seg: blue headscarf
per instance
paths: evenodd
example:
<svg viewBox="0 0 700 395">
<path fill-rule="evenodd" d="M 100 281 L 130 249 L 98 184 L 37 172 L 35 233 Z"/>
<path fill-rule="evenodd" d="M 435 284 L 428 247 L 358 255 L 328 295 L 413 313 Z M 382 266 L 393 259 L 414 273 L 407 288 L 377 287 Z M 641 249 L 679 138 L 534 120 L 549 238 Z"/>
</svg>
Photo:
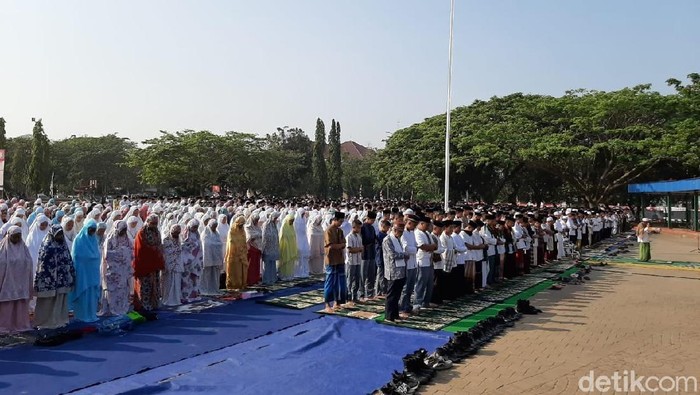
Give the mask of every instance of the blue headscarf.
<svg viewBox="0 0 700 395">
<path fill-rule="evenodd" d="M 52 221 L 52 225 L 60 225 L 62 219 L 65 214 L 64 211 L 61 210 L 57 210 L 54 218 Z"/>
<path fill-rule="evenodd" d="M 30 228 L 31 226 L 35 220 L 38 214 L 42 214 L 45 212 L 44 211 L 43 207 L 37 207 L 29 216 L 27 220 L 27 224 Z"/>
<path fill-rule="evenodd" d="M 96 233 L 89 235 L 88 230 L 92 229 L 96 231 L 97 227 L 97 221 L 90 219 L 85 224 L 74 240 L 72 253 L 76 274 L 76 286 L 73 292 L 74 297 L 73 300 L 78 297 L 87 289 L 91 287 L 100 287 L 100 271 L 101 257 L 98 244 L 98 238 Z"/>
</svg>

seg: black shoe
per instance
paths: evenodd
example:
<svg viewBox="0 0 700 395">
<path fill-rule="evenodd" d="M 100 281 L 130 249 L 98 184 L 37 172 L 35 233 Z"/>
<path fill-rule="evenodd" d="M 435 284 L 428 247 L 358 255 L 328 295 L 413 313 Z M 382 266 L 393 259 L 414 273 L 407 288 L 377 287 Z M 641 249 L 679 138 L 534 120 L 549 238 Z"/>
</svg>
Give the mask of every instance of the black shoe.
<svg viewBox="0 0 700 395">
<path fill-rule="evenodd" d="M 425 363 L 425 360 L 428 356 L 427 350 L 421 348 L 421 349 L 417 350 L 415 355 L 416 355 L 415 363 L 418 370 L 428 375 L 432 379 L 436 373 L 433 367 L 430 366 Z"/>
<path fill-rule="evenodd" d="M 404 372 L 393 371 L 392 376 L 392 382 L 395 383 L 402 382 L 406 384 L 413 392 L 420 386 L 420 381 L 413 376 Z"/>
<path fill-rule="evenodd" d="M 409 355 L 404 358 L 404 373 L 411 376 L 419 381 L 420 384 L 426 384 L 432 379 L 433 375 L 429 372 L 422 368 L 421 364 L 425 365 L 420 358 L 413 355 Z"/>
<path fill-rule="evenodd" d="M 503 310 L 505 311 L 508 317 L 512 320 L 518 320 L 523 317 L 522 316 L 521 314 L 517 312 L 515 308 L 511 307 L 507 307 L 507 308 Z"/>
<path fill-rule="evenodd" d="M 453 362 L 451 360 L 447 359 L 435 352 L 427 357 L 424 361 L 425 364 L 431 368 L 436 370 L 436 371 L 449 369 L 453 366 Z"/>
<path fill-rule="evenodd" d="M 484 332 L 480 327 L 476 326 L 472 327 L 469 331 L 471 335 L 474 340 L 474 343 L 479 346 L 483 344 L 486 340 L 486 337 Z"/>
<path fill-rule="evenodd" d="M 498 322 L 499 326 L 501 326 L 501 328 L 509 327 L 513 327 L 515 325 L 514 322 L 508 319 L 503 315 L 502 316 L 500 311 L 499 314 L 496 318 Z"/>
<path fill-rule="evenodd" d="M 404 382 L 401 381 L 397 382 L 392 381 L 393 390 L 393 394 L 398 395 L 410 395 L 414 393 L 415 389 L 412 390 L 409 385 Z"/>
<path fill-rule="evenodd" d="M 446 344 L 436 349 L 436 353 L 443 357 L 448 359 L 456 363 L 461 361 L 470 355 L 469 351 L 466 349 L 461 349 L 454 344 L 449 341 Z"/>
<path fill-rule="evenodd" d="M 373 395 L 395 395 L 394 386 L 392 382 L 386 384 L 379 389 L 375 390 L 372 394 Z"/>
<path fill-rule="evenodd" d="M 521 300 L 523 299 L 517 301 L 517 311 L 523 314 L 533 315 L 537 313 L 528 300 Z"/>
</svg>

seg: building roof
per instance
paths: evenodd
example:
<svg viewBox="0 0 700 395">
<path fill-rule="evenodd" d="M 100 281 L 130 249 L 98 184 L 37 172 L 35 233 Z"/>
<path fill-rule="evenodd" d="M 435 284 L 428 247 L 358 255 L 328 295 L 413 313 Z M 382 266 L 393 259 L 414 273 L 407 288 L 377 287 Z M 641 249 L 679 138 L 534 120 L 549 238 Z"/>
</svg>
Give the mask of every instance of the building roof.
<svg viewBox="0 0 700 395">
<path fill-rule="evenodd" d="M 362 159 L 366 157 L 370 154 L 374 152 L 373 150 L 353 141 L 347 141 L 342 143 L 341 144 L 341 156 L 346 156 L 352 159 Z M 328 145 L 326 145 L 326 150 L 325 154 L 327 159 L 329 154 Z"/>
<path fill-rule="evenodd" d="M 346 141 L 341 144 L 341 153 L 345 154 L 354 159 L 361 159 L 365 157 L 372 152 L 369 148 L 363 146 L 353 141 Z"/>
<path fill-rule="evenodd" d="M 692 178 L 694 179 L 689 179 L 670 181 L 662 181 L 646 183 L 630 184 L 628 186 L 628 193 L 672 193 L 693 192 L 700 191 L 700 178 Z"/>
</svg>

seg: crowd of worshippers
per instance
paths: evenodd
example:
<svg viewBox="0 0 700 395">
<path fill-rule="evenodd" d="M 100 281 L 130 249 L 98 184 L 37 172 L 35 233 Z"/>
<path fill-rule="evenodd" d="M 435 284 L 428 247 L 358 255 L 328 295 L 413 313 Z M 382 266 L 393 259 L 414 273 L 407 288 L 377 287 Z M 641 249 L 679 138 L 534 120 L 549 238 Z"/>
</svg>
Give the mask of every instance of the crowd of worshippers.
<svg viewBox="0 0 700 395">
<path fill-rule="evenodd" d="M 421 209 L 406 202 L 319 202 L 311 200 L 247 200 L 141 199 L 133 202 L 126 197 L 109 205 L 85 201 L 26 203 L 16 199 L 0 203 L 0 334 L 63 327 L 73 318 L 85 322 L 96 322 L 101 317 L 123 315 L 131 310 L 146 311 L 198 301 L 203 296 L 217 296 L 225 290 L 243 290 L 249 286 L 325 274 L 324 295 L 327 310 L 339 310 L 370 299 L 386 298 L 387 320 L 405 317 L 422 309 L 528 272 L 531 267 L 564 257 L 564 240 L 568 238 L 579 247 L 616 233 L 626 216 L 614 211 L 517 212 L 515 207 L 464 207 L 446 212 L 429 208 Z"/>
<path fill-rule="evenodd" d="M 467 294 L 477 293 L 507 279 L 528 274 L 532 268 L 565 258 L 567 251 L 591 245 L 624 229 L 631 218 L 630 210 L 589 210 L 567 209 L 563 212 L 555 209 L 544 212 L 519 212 L 517 207 L 503 206 L 460 207 L 446 212 L 438 209 L 413 207 L 403 209 L 396 207 L 375 211 L 369 203 L 357 216 L 350 218 L 350 234 L 341 228 L 347 219 L 345 212 L 335 212 L 331 225 L 325 232 L 326 257 L 326 277 L 324 295 L 327 312 L 352 307 L 369 299 L 385 298 L 385 319 L 392 321 L 409 318 L 413 314 Z"/>
</svg>

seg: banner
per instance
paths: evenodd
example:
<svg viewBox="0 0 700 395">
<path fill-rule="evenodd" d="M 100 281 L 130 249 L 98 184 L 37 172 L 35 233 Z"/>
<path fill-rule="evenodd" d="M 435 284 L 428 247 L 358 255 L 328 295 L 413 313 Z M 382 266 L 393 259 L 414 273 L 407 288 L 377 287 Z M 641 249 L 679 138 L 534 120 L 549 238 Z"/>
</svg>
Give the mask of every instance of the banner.
<svg viewBox="0 0 700 395">
<path fill-rule="evenodd" d="M 4 190 L 4 176 L 5 156 L 5 149 L 0 149 L 0 190 Z"/>
</svg>

